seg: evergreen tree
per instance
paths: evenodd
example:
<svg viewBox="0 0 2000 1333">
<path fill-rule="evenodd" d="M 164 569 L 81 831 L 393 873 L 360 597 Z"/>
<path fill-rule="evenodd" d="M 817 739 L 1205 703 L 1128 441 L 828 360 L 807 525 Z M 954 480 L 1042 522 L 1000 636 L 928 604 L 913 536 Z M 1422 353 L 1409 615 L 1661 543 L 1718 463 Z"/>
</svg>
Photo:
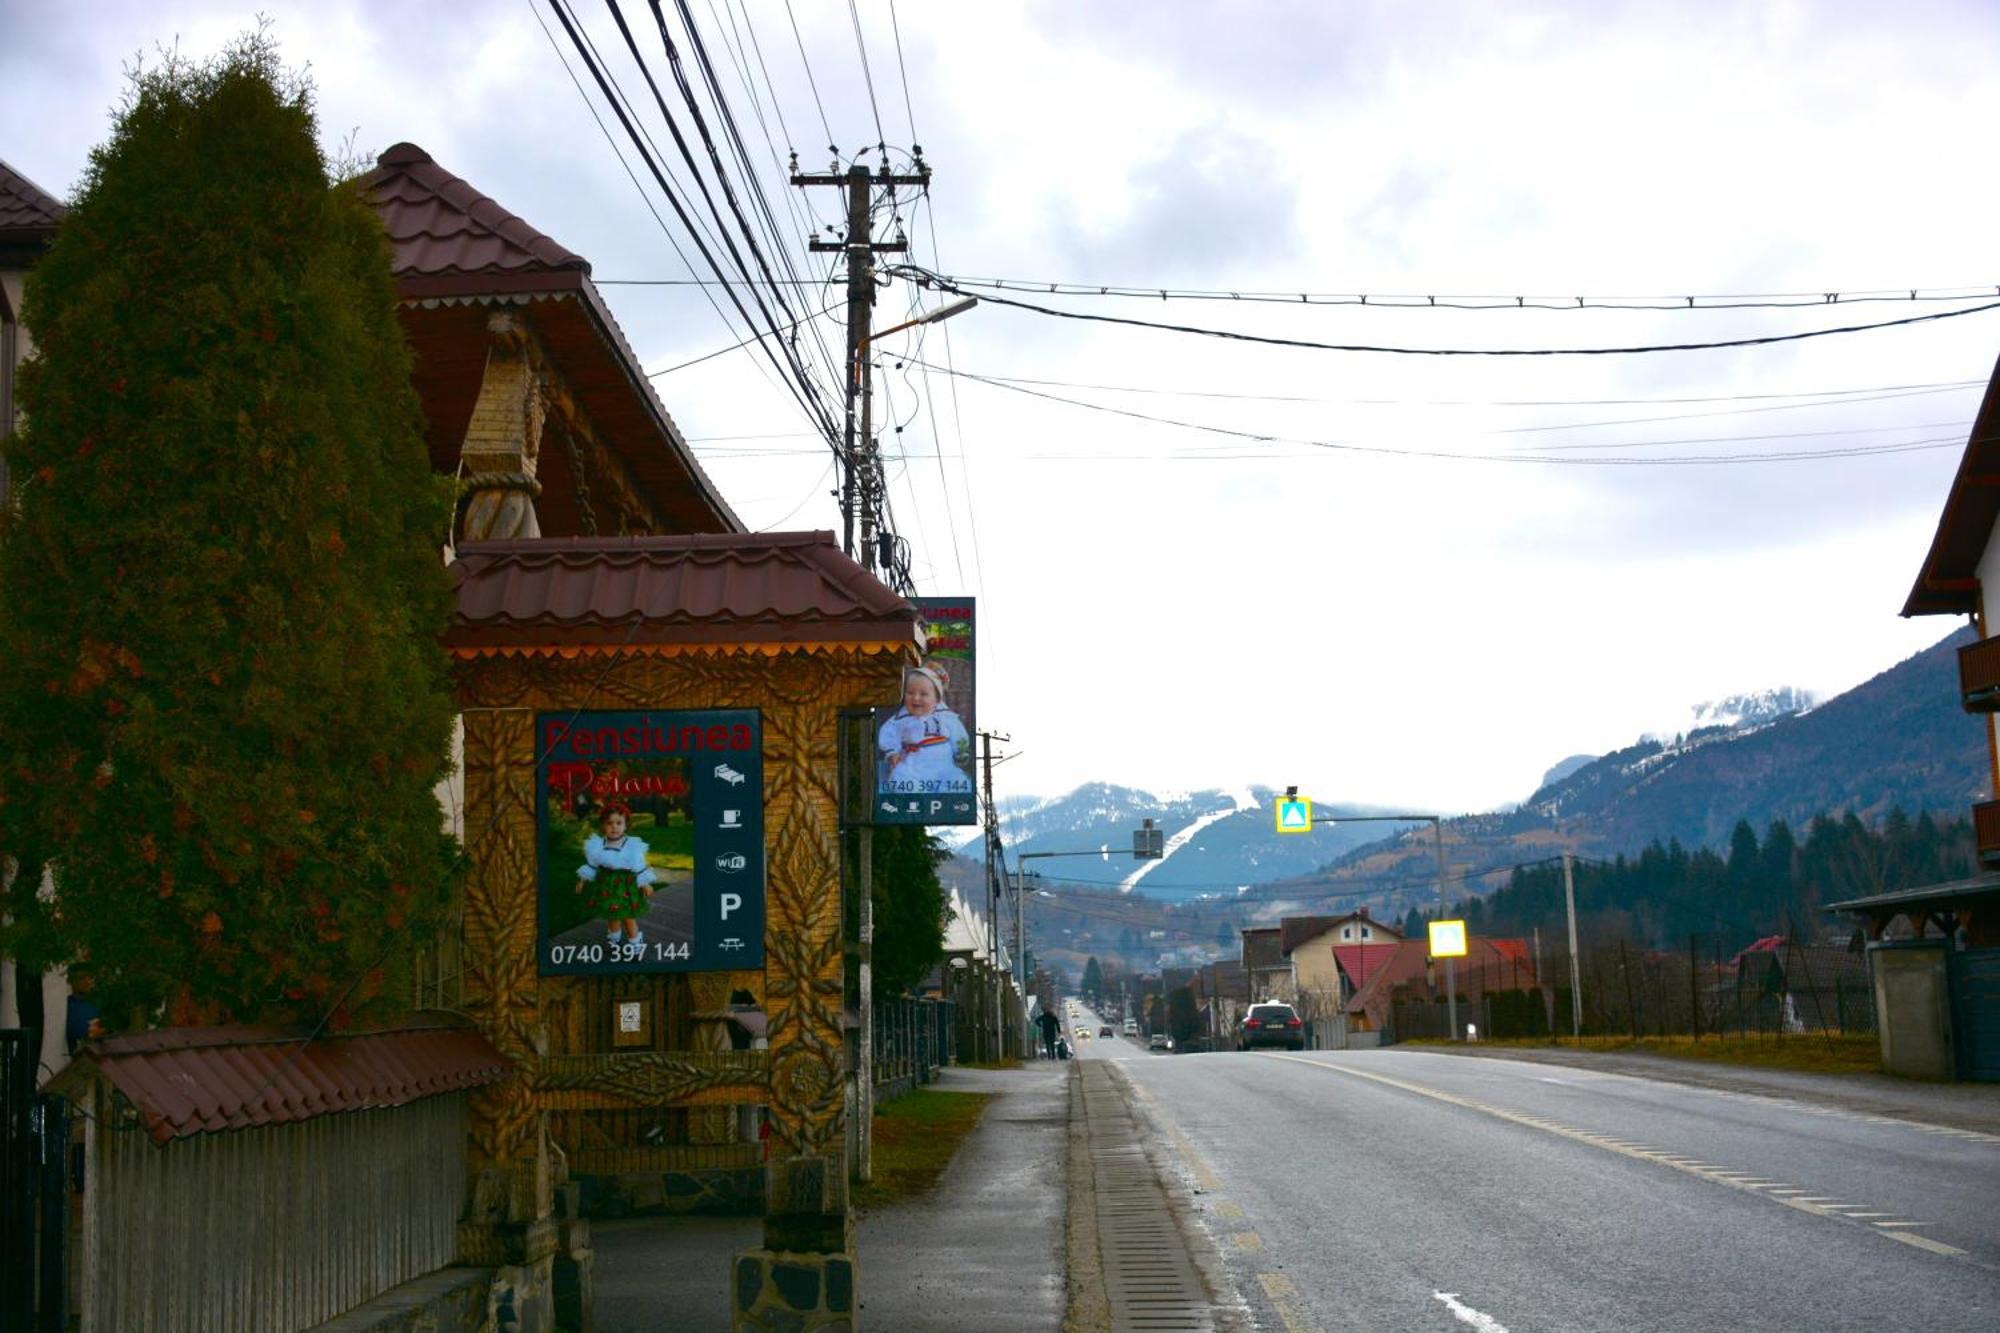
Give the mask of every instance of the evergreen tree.
<svg viewBox="0 0 2000 1333">
<path fill-rule="evenodd" d="M 108 142 L 96 150 L 54 244 L 29 279 L 25 309 L 40 351 L 20 377 L 26 424 L 5 447 L 18 502 L 0 531 L 0 736 L 0 841 L 22 866 L 5 904 L 7 949 L 32 966 L 62 965 L 113 1025 L 328 1017 L 389 1009 L 408 994 L 395 977 L 436 923 L 453 861 L 433 789 L 444 773 L 453 708 L 441 638 L 452 602 L 439 551 L 450 525 L 450 490 L 432 477 L 381 225 L 353 185 L 330 184 L 307 85 L 283 72 L 260 34 L 204 65 L 176 59 L 137 75 Z M 42 862 L 53 868 L 54 896 L 36 895 Z"/>
<path fill-rule="evenodd" d="M 1084 997 L 1095 1003 L 1102 989 L 1102 969 L 1098 959 L 1093 955 L 1088 958 L 1083 974 L 1080 989 Z"/>
<path fill-rule="evenodd" d="M 875 994 L 884 997 L 901 995 L 917 984 L 944 958 L 944 934 L 950 918 L 949 899 L 936 871 L 951 853 L 921 826 L 878 828 L 873 835 L 872 900 L 873 907 L 872 982 Z"/>
</svg>

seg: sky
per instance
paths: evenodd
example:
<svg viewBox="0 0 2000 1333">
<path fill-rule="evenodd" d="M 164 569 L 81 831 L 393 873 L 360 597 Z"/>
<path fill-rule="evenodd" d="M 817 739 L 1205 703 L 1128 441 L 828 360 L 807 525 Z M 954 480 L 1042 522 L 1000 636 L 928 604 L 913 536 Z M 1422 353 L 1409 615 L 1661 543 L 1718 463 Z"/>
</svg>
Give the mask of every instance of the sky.
<svg viewBox="0 0 2000 1333">
<path fill-rule="evenodd" d="M 1525 798 L 1550 764 L 1676 726 L 1700 700 L 1784 685 L 1837 694 L 1940 639 L 1952 622 L 1899 619 L 2000 344 L 2000 311 L 1767 346 L 1625 355 L 1421 356 L 1300 349 L 1056 318 L 993 304 L 880 343 L 876 386 L 894 517 L 922 594 L 979 597 L 979 722 L 1010 735 L 1002 792 L 1053 795 L 1092 779 L 1157 790 L 1295 784 L 1314 797 L 1462 814 Z M 2000 296 L 1991 126 L 2000 125 L 2000 8 L 1987 3 L 1422 4 L 993 2 L 689 0 L 796 266 L 824 277 L 804 233 L 840 220 L 835 194 L 784 184 L 787 149 L 810 171 L 886 141 L 897 164 L 919 143 L 935 174 L 928 199 L 905 190 L 877 237 L 904 230 L 912 262 L 942 274 L 1043 284 L 1014 298 L 1077 312 L 1316 342 L 1488 350 L 1643 346 L 1737 340 L 1958 311 Z M 370 156 L 406 139 L 590 262 L 646 369 L 658 392 L 737 511 L 753 529 L 838 529 L 826 447 L 753 347 L 715 355 L 749 333 L 713 288 L 626 283 L 689 278 L 690 239 L 653 189 L 635 185 L 591 111 L 618 130 L 545 3 L 0 3 L 0 157 L 59 196 L 74 189 L 137 60 L 213 53 L 265 14 L 284 60 L 310 70 L 327 151 Z M 663 147 L 666 132 L 603 5 L 574 8 Z M 1369 305 L 1048 294 L 1047 283 L 1220 293 L 1371 295 Z M 1607 309 L 1686 297 L 1905 294 L 1905 299 L 1784 308 Z M 878 294 L 878 330 L 944 299 L 892 278 Z M 623 8 L 667 96 L 675 96 L 649 10 Z M 806 285 L 799 312 L 835 304 L 836 289 Z M 814 323 L 838 347 L 838 309 Z M 1572 308 L 1503 308 L 1515 296 Z"/>
</svg>

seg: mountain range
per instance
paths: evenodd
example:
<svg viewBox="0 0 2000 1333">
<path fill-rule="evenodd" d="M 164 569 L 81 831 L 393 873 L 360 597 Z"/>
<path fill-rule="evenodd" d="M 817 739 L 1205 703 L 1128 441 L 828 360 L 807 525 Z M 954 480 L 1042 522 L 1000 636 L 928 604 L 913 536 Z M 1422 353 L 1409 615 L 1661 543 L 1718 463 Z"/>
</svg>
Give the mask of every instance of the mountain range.
<svg viewBox="0 0 2000 1333">
<path fill-rule="evenodd" d="M 1959 708 L 1955 652 L 1971 635 L 1963 629 L 1846 693 L 1820 703 L 1795 688 L 1743 694 L 1697 706 L 1675 733 L 1649 735 L 1610 755 L 1568 757 L 1550 768 L 1539 789 L 1517 807 L 1443 821 L 1442 831 L 1453 895 L 1495 886 L 1513 864 L 1545 858 L 1564 843 L 1590 855 L 1634 854 L 1653 840 L 1723 848 L 1739 819 L 1762 831 L 1774 819 L 1800 827 L 1815 814 L 1850 812 L 1874 822 L 1894 807 L 1958 819 L 1988 790 L 1990 761 L 1979 727 Z M 1383 915 L 1436 902 L 1435 867 L 1427 825 L 1330 824 L 1305 837 L 1275 834 L 1268 787 L 1160 795 L 1092 782 L 1059 798 L 1015 798 L 1000 805 L 1010 865 L 1029 852 L 1028 869 L 1051 881 L 1118 889 L 1170 902 L 1233 898 L 1254 918 L 1366 901 Z M 1130 832 L 1147 817 L 1167 832 L 1167 856 L 1158 862 L 1134 863 Z M 1381 814 L 1362 807 L 1315 807 L 1315 814 Z M 1104 857 L 1034 856 L 1101 848 Z"/>
</svg>

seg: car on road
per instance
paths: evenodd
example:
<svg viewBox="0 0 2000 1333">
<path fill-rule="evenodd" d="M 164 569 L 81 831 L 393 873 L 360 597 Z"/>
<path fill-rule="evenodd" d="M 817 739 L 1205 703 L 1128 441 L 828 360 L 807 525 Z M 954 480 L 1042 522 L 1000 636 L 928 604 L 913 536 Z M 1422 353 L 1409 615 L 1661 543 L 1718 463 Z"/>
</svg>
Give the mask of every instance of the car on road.
<svg viewBox="0 0 2000 1333">
<path fill-rule="evenodd" d="M 1136 1020 L 1127 1018 L 1124 1023 L 1123 1032 L 1125 1036 L 1135 1037 L 1139 1035 L 1139 1028 Z"/>
<path fill-rule="evenodd" d="M 1239 1050 L 1248 1050 L 1263 1046 L 1281 1046 L 1293 1050 L 1304 1050 L 1304 1040 L 1301 1020 L 1290 1004 L 1269 1002 L 1252 1005 L 1239 1028 Z"/>
<path fill-rule="evenodd" d="M 1148 1047 L 1149 1051 L 1170 1052 L 1173 1047 L 1170 1038 L 1162 1033 L 1156 1033 L 1149 1038 Z"/>
<path fill-rule="evenodd" d="M 1116 1035 L 1113 1027 L 1108 1024 L 1100 1025 L 1098 1035 L 1102 1037 L 1112 1037 Z"/>
</svg>

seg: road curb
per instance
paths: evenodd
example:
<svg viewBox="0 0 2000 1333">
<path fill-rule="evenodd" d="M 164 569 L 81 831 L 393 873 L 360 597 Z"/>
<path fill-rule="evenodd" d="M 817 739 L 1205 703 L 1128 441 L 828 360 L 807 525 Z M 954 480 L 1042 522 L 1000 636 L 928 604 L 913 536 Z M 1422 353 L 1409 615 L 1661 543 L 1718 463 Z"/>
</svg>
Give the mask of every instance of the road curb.
<svg viewBox="0 0 2000 1333">
<path fill-rule="evenodd" d="M 1068 1281 L 1063 1333 L 1110 1333 L 1112 1328 L 1109 1301 L 1104 1281 L 1097 1224 L 1096 1193 L 1090 1153 L 1089 1123 L 1083 1100 L 1080 1064 L 1072 1060 L 1068 1073 L 1067 1173 L 1066 1236 Z"/>
</svg>

